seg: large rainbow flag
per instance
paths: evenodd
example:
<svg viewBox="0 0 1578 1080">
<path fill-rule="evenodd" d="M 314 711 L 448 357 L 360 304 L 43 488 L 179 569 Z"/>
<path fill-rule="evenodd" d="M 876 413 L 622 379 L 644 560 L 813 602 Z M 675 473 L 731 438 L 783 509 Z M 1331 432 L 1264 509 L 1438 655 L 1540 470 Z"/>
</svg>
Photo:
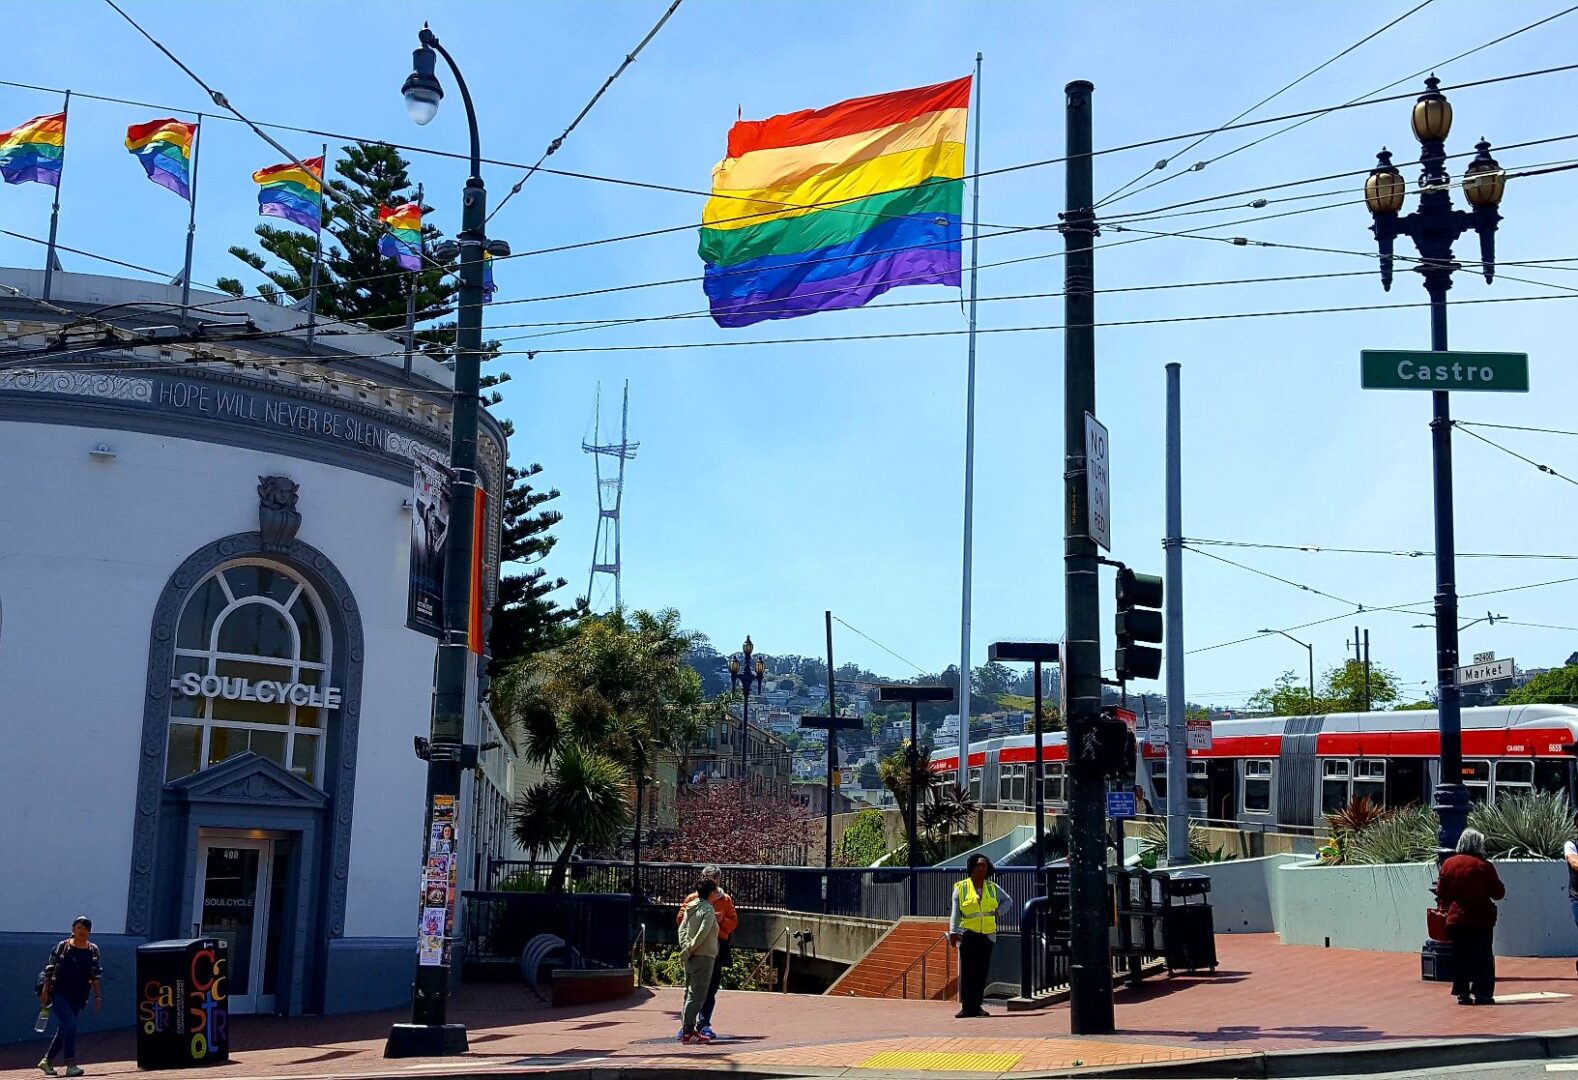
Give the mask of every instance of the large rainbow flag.
<svg viewBox="0 0 1578 1080">
<path fill-rule="evenodd" d="M 846 101 L 824 108 L 735 123 L 728 135 L 728 156 L 713 169 L 712 196 L 704 207 L 699 252 L 706 264 L 704 286 L 716 324 L 731 327 L 861 305 L 903 284 L 960 284 L 962 184 L 965 134 L 971 78 L 951 82 Z"/>
<path fill-rule="evenodd" d="M 190 201 L 190 164 L 192 148 L 198 125 L 183 123 L 171 117 L 128 126 L 125 147 L 138 158 L 150 180 Z"/>
<path fill-rule="evenodd" d="M 259 185 L 259 215 L 283 218 L 318 233 L 321 227 L 322 207 L 322 177 L 324 160 L 321 156 L 302 160 L 307 171 L 290 162 L 254 171 L 253 178 Z"/>
<path fill-rule="evenodd" d="M 0 175 L 9 184 L 36 182 L 58 187 L 62 168 L 66 119 L 66 113 L 61 113 L 36 117 L 9 131 L 0 132 Z"/>
</svg>

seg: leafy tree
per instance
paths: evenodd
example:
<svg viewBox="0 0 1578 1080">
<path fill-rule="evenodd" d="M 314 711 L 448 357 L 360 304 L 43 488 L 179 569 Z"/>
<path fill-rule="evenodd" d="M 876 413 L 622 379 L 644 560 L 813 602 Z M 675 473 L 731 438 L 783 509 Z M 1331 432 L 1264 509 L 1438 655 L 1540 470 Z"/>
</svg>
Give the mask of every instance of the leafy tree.
<svg viewBox="0 0 1578 1080">
<path fill-rule="evenodd" d="M 514 833 L 521 846 L 535 852 L 560 847 L 548 886 L 552 892 L 562 889 L 574 845 L 610 846 L 628 819 L 635 777 L 649 771 L 656 750 L 690 746 L 715 709 L 702 695 L 700 679 L 684 661 L 697 636 L 681 629 L 678 613 L 670 610 L 654 614 L 642 611 L 582 617 L 563 645 L 516 661 L 496 686 L 496 714 L 522 746 L 526 759 L 546 766 L 546 778 L 522 793 L 513 807 Z M 620 788 L 621 816 L 605 813 L 607 786 L 611 782 Z"/>
<path fill-rule="evenodd" d="M 1275 715 L 1314 715 L 1341 712 L 1365 712 L 1365 669 L 1359 661 L 1349 660 L 1342 666 L 1328 669 L 1313 701 L 1310 696 L 1307 683 L 1293 671 L 1283 672 L 1271 687 L 1263 688 L 1247 700 L 1250 709 L 1270 711 Z M 1394 704 L 1400 696 L 1396 676 L 1388 669 L 1372 664 L 1369 679 L 1371 708 L 1382 709 Z"/>
<path fill-rule="evenodd" d="M 972 701 L 976 696 L 995 700 L 998 696 L 1011 693 L 1017 680 L 1014 671 L 1002 663 L 991 662 L 985 665 L 974 668 L 972 675 Z"/>
<path fill-rule="evenodd" d="M 1319 699 L 1312 701 L 1307 683 L 1293 671 L 1289 670 L 1280 675 L 1271 687 L 1262 689 L 1248 699 L 1248 707 L 1255 710 L 1270 711 L 1277 716 L 1296 715 L 1310 715 L 1332 711 L 1324 707 Z"/>
<path fill-rule="evenodd" d="M 860 811 L 853 823 L 846 827 L 836 852 L 835 863 L 840 866 L 863 867 L 872 865 L 887 852 L 883 814 L 879 810 L 868 808 Z"/>
<path fill-rule="evenodd" d="M 1502 700 L 1502 704 L 1519 705 L 1547 703 L 1562 704 L 1578 704 L 1578 662 L 1571 658 L 1567 666 L 1550 670 L 1534 677 L 1527 683 L 1508 692 Z"/>
</svg>

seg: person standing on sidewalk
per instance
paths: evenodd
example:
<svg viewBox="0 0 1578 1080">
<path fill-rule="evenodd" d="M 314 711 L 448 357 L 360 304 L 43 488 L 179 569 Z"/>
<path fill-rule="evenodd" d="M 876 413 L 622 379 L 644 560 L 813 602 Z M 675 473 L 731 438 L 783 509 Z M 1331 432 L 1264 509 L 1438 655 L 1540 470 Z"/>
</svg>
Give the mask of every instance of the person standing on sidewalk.
<svg viewBox="0 0 1578 1080">
<path fill-rule="evenodd" d="M 678 935 L 679 951 L 678 956 L 685 973 L 685 992 L 682 1025 L 678 1040 L 685 1044 L 708 1043 L 711 1039 L 697 1030 L 697 1018 L 710 981 L 718 949 L 718 921 L 710 898 L 718 888 L 712 881 L 703 880 L 696 883 L 694 894 L 681 909 Z"/>
<path fill-rule="evenodd" d="M 1567 865 L 1568 877 L 1568 895 L 1575 924 L 1578 924 L 1578 844 L 1570 840 L 1564 843 L 1564 859 Z"/>
<path fill-rule="evenodd" d="M 1444 912 L 1448 933 L 1452 941 L 1454 970 L 1453 991 L 1459 1003 L 1465 1005 L 1494 1004 L 1495 968 L 1493 936 L 1497 915 L 1495 902 L 1505 898 L 1505 888 L 1494 867 L 1485 856 L 1485 837 L 1477 829 L 1463 829 L 1457 845 L 1457 852 L 1442 864 L 1436 888 L 1437 906 Z"/>
<path fill-rule="evenodd" d="M 102 1008 L 102 968 L 98 947 L 89 940 L 92 923 L 86 915 L 80 915 L 73 921 L 71 935 L 53 948 L 39 979 L 38 994 L 41 1006 L 49 1007 L 57 1023 L 57 1029 L 44 1058 L 36 1066 L 46 1075 L 57 1076 L 53 1063 L 57 1056 L 62 1057 L 66 1066 L 65 1075 L 71 1077 L 84 1075 L 76 1060 L 76 1040 L 78 1017 L 85 1010 L 91 993 L 96 1010 Z"/>
<path fill-rule="evenodd" d="M 711 1025 L 724 972 L 732 958 L 732 936 L 738 925 L 738 915 L 734 902 L 722 885 L 722 871 L 718 865 L 707 865 L 702 872 L 702 878 L 712 882 L 717 888 L 710 898 L 718 923 L 718 948 L 706 996 L 702 1003 L 698 1019 L 698 1031 L 709 1039 L 717 1038 Z"/>
<path fill-rule="evenodd" d="M 985 1017 L 989 1015 L 983 1008 L 984 995 L 997 928 L 996 912 L 1003 904 L 1012 902 L 1010 896 L 988 879 L 992 872 L 992 863 L 985 855 L 975 854 L 968 860 L 967 868 L 970 876 L 954 884 L 949 933 L 950 942 L 959 949 L 959 988 L 961 1009 L 955 1016 L 959 1018 Z"/>
</svg>

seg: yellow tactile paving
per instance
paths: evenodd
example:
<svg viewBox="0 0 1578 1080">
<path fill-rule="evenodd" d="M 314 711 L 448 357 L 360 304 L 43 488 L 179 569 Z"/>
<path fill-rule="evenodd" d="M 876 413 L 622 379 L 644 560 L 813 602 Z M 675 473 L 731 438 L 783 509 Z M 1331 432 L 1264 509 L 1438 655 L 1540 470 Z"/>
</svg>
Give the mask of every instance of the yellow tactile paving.
<svg viewBox="0 0 1578 1080">
<path fill-rule="evenodd" d="M 999 1052 L 994 1053 L 903 1051 L 882 1051 L 870 1056 L 854 1067 L 892 1071 L 931 1071 L 999 1073 L 1008 1071 L 1018 1064 L 1024 1054 Z"/>
</svg>

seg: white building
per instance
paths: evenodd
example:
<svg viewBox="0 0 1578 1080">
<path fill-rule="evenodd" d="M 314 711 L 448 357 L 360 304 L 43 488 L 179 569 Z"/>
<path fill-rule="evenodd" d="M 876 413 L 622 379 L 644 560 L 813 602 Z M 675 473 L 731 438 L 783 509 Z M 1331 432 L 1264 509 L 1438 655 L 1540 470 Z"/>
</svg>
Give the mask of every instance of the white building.
<svg viewBox="0 0 1578 1080">
<path fill-rule="evenodd" d="M 413 738 L 429 733 L 436 638 L 407 626 L 414 456 L 447 459 L 449 370 L 418 354 L 406 375 L 397 343 L 357 328 L 320 321 L 313 351 L 294 333 L 231 345 L 114 348 L 56 358 L 40 354 L 66 320 L 39 301 L 40 273 L 0 270 L 0 612 L 0 697 L 6 717 L 7 754 L 0 758 L 0 811 L 7 823 L 13 887 L 0 896 L 0 985 L 30 987 L 46 953 L 80 912 L 91 916 L 108 973 L 104 1026 L 131 1024 L 134 946 L 151 939 L 205 935 L 230 941 L 230 1011 L 296 1013 L 389 1007 L 407 1000 L 416 962 L 427 765 L 413 754 Z M 502 834 L 512 767 L 505 750 L 489 750 L 467 775 L 458 808 L 455 887 L 464 889 Z M 52 303 L 79 314 L 101 309 L 122 329 L 174 323 L 179 289 L 113 278 L 56 273 Z M 505 436 L 485 414 L 480 437 L 481 481 L 490 494 L 483 538 L 483 603 L 494 599 Z M 301 311 L 208 294 L 193 301 L 245 313 L 265 332 L 300 327 Z M 0 1031 L 22 1033 L 31 1004 L 24 992 L 3 997 Z M 467 743 L 498 739 L 469 696 Z"/>
</svg>

